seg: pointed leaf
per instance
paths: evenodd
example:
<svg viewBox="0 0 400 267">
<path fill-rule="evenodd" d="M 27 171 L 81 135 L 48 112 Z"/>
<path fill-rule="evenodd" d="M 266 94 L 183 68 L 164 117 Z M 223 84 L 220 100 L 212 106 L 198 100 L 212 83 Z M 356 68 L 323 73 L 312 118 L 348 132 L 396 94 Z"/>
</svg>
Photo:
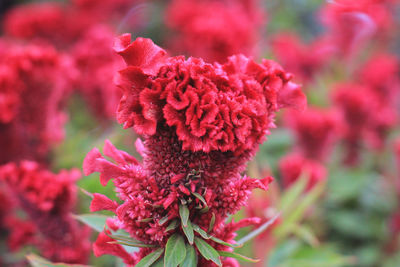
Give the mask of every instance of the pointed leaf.
<svg viewBox="0 0 400 267">
<path fill-rule="evenodd" d="M 306 193 L 302 199 L 298 200 L 295 209 L 291 213 L 287 215 L 281 224 L 275 229 L 275 233 L 278 238 L 282 238 L 288 234 L 292 233 L 299 221 L 300 222 L 308 208 L 315 203 L 320 195 L 323 193 L 325 183 L 322 181 L 315 185 L 310 191 Z"/>
<path fill-rule="evenodd" d="M 175 267 L 182 263 L 185 258 L 186 254 L 186 249 L 184 240 L 182 236 L 177 233 L 175 233 L 169 238 L 167 242 L 166 247 L 164 258 L 164 266 L 167 267 Z"/>
<path fill-rule="evenodd" d="M 194 243 L 195 242 L 197 248 L 201 254 L 205 259 L 213 261 L 213 262 L 219 266 L 222 266 L 221 260 L 218 253 L 214 248 L 201 238 L 195 237 Z"/>
<path fill-rule="evenodd" d="M 216 216 L 215 218 L 215 213 L 212 213 L 212 218 L 211 218 L 208 230 L 208 232 L 211 232 L 213 230 L 215 222 Z"/>
<path fill-rule="evenodd" d="M 233 258 L 247 262 L 254 263 L 261 261 L 258 259 L 253 259 L 240 254 L 234 252 L 222 251 L 218 251 L 219 254 L 224 257 L 228 257 Z"/>
<path fill-rule="evenodd" d="M 210 236 L 210 239 L 219 244 L 227 246 L 233 248 L 237 248 L 242 246 L 243 245 L 231 244 L 220 239 L 213 236 Z"/>
<path fill-rule="evenodd" d="M 106 223 L 107 218 L 109 218 L 109 216 L 102 215 L 96 214 L 83 214 L 79 215 L 72 215 L 74 218 L 78 220 L 87 225 L 93 229 L 98 232 L 102 232 Z"/>
<path fill-rule="evenodd" d="M 164 250 L 163 248 L 159 248 L 146 256 L 147 257 L 142 258 L 140 262 L 135 265 L 135 267 L 149 267 L 159 259 L 162 254 L 163 254 Z"/>
<path fill-rule="evenodd" d="M 278 214 L 274 216 L 274 217 L 263 224 L 255 230 L 243 237 L 238 241 L 237 242 L 238 245 L 241 245 L 257 236 L 267 229 L 270 225 L 274 223 L 276 219 L 281 215 L 279 214 Z"/>
<path fill-rule="evenodd" d="M 195 192 L 192 193 L 192 194 L 201 201 L 204 205 L 206 208 L 208 206 L 207 203 L 203 197 L 204 196 L 202 196 L 199 194 Z"/>
<path fill-rule="evenodd" d="M 196 224 L 192 224 L 193 230 L 200 234 L 202 238 L 203 237 L 205 239 L 210 239 L 210 236 L 202 229 L 197 225 Z"/>
<path fill-rule="evenodd" d="M 57 263 L 53 263 L 35 254 L 28 254 L 26 257 L 28 261 L 32 267 L 90 267 L 86 265 L 73 264 Z"/>
<path fill-rule="evenodd" d="M 194 247 L 188 244 L 186 246 L 186 256 L 183 262 L 180 266 L 181 267 L 188 267 L 197 266 L 198 262 L 198 257 L 196 251 Z"/>
<path fill-rule="evenodd" d="M 142 247 L 142 248 L 157 247 L 154 245 L 146 244 L 142 243 L 139 243 L 127 241 L 112 241 L 107 243 L 114 244 L 118 244 L 131 247 Z"/>
<path fill-rule="evenodd" d="M 176 228 L 179 224 L 178 220 L 173 220 L 168 226 L 165 230 L 165 232 L 167 232 Z"/>
<path fill-rule="evenodd" d="M 168 214 L 167 216 L 164 217 L 160 219 L 158 223 L 160 226 L 167 222 L 169 218 Z"/>
<path fill-rule="evenodd" d="M 296 236 L 302 239 L 306 242 L 313 247 L 315 247 L 319 245 L 319 242 L 317 238 L 313 232 L 310 228 L 310 227 L 303 225 L 296 225 L 293 232 Z"/>
<path fill-rule="evenodd" d="M 182 229 L 188 240 L 191 245 L 193 245 L 194 237 L 194 233 L 192 225 L 190 221 L 187 222 L 187 227 L 183 226 L 183 224 L 181 225 Z"/>
<path fill-rule="evenodd" d="M 299 179 L 291 186 L 289 188 L 283 195 L 280 202 L 280 206 L 279 210 L 281 211 L 283 215 L 287 214 L 293 207 L 297 205 L 297 201 L 298 199 L 304 191 L 308 182 L 308 177 L 305 175 L 301 175 Z"/>
<path fill-rule="evenodd" d="M 150 266 L 152 267 L 164 267 L 164 258 L 162 257 L 158 259 L 155 263 Z"/>
<path fill-rule="evenodd" d="M 187 227 L 187 223 L 189 219 L 189 210 L 187 206 L 185 205 L 180 205 L 179 208 L 179 212 L 183 226 Z"/>
</svg>

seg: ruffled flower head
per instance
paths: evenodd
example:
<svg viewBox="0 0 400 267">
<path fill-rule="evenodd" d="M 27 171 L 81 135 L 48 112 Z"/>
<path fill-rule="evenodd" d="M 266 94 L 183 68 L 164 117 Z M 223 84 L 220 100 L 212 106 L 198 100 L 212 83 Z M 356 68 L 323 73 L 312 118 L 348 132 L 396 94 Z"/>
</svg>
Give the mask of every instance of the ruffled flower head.
<svg viewBox="0 0 400 267">
<path fill-rule="evenodd" d="M 273 125 L 274 114 L 279 108 L 292 105 L 302 109 L 305 103 L 304 95 L 296 84 L 290 82 L 291 75 L 286 73 L 274 62 L 266 60 L 260 65 L 242 55 L 230 57 L 225 65 L 205 63 L 201 58 L 168 57 L 165 51 L 148 39 L 139 38 L 131 43 L 129 34 L 118 38 L 115 48 L 128 65 L 121 71 L 117 80 L 123 92 L 117 115 L 119 121 L 126 128 L 132 127 L 145 139 L 136 141 L 136 148 L 144 160 L 140 162 L 125 152 L 118 150 L 107 140 L 104 149 L 104 155 L 112 158 L 113 163 L 103 157 L 97 148 L 87 154 L 83 167 L 85 174 L 100 172 L 100 181 L 104 186 L 112 178 L 119 197 L 124 203 L 120 204 L 96 193 L 91 205 L 91 211 L 110 210 L 116 214 L 116 219 L 110 223 L 110 227 L 123 228 L 134 238 L 144 243 L 163 247 L 172 233 L 180 232 L 179 228 L 167 232 L 167 227 L 179 218 L 179 209 L 182 204 L 188 207 L 190 221 L 219 239 L 233 244 L 236 229 L 259 221 L 255 218 L 225 225 L 226 216 L 237 212 L 246 202 L 252 190 L 257 187 L 266 190 L 272 178 L 252 179 L 242 175 L 248 161 Z M 107 243 L 110 239 L 103 232 L 94 246 L 96 255 L 111 254 L 121 256 L 127 265 L 132 265 L 153 250 L 148 248 L 142 249 L 135 255 L 128 254 L 120 245 Z M 213 247 L 220 250 L 230 250 L 226 246 L 210 241 Z M 198 266 L 213 266 L 211 262 L 201 259 Z"/>
<path fill-rule="evenodd" d="M 210 152 L 215 150 L 225 152 L 230 151 L 236 154 L 246 151 L 252 150 L 263 141 L 270 128 L 274 126 L 273 121 L 275 112 L 280 108 L 288 106 L 294 106 L 302 110 L 305 104 L 305 98 L 298 85 L 289 81 L 293 77 L 284 71 L 277 63 L 269 60 L 264 60 L 261 65 L 242 55 L 231 56 L 224 65 L 216 63 L 210 64 L 198 58 L 168 57 L 165 51 L 155 45 L 148 39 L 139 38 L 131 44 L 129 35 L 122 35 L 116 45 L 116 50 L 124 59 L 128 66 L 120 72 L 119 85 L 124 92 L 118 110 L 117 117 L 119 122 L 123 124 L 125 129 L 133 126 L 137 134 L 154 135 L 160 126 L 168 126 L 175 130 L 176 135 L 183 144 L 183 150 Z"/>
</svg>

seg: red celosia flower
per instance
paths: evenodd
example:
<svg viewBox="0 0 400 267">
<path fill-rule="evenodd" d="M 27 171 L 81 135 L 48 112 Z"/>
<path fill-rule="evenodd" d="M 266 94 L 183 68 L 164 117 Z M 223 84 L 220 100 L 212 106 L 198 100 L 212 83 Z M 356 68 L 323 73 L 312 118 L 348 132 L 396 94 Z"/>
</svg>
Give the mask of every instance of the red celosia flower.
<svg viewBox="0 0 400 267">
<path fill-rule="evenodd" d="M 385 39 L 393 24 L 393 19 L 389 9 L 383 1 L 369 0 L 359 0 L 355 1 L 351 0 L 337 0 L 328 2 L 322 11 L 321 18 L 330 31 L 329 34 L 338 50 L 337 52 L 345 56 L 350 56 L 355 52 L 368 40 L 374 36 Z"/>
<path fill-rule="evenodd" d="M 130 27 L 135 26 L 139 23 L 143 23 L 145 20 L 145 12 L 143 12 L 146 6 L 141 4 L 146 0 L 104 0 L 100 1 L 94 0 L 72 0 L 72 8 L 77 11 L 80 16 L 83 16 L 93 24 L 109 22 L 112 24 L 120 23 L 122 19 L 123 22 L 128 24 Z"/>
<path fill-rule="evenodd" d="M 297 106 L 303 108 L 306 100 L 298 85 L 290 82 L 292 76 L 284 71 L 277 63 L 265 59 L 261 65 L 242 55 L 232 56 L 225 65 L 205 63 L 202 59 L 192 58 L 186 60 L 182 57 L 167 57 L 164 50 L 153 44 L 150 40 L 139 38 L 130 45 L 130 35 L 124 35 L 119 40 L 116 47 L 118 53 L 122 55 L 129 66 L 120 72 L 119 83 L 123 91 L 123 96 L 119 106 L 117 115 L 119 122 L 124 124 L 124 128 L 133 127 L 140 134 L 155 135 L 158 125 L 165 124 L 176 129 L 177 138 L 183 142 L 183 149 L 187 150 L 208 152 L 213 150 L 226 151 L 231 151 L 237 154 L 247 150 L 251 150 L 263 141 L 264 137 L 273 125 L 274 112 L 281 108 L 287 106 Z"/>
<path fill-rule="evenodd" d="M 136 143 L 137 151 L 143 155 L 143 164 L 125 152 L 118 150 L 107 141 L 103 153 L 115 161 L 111 162 L 103 157 L 97 149 L 93 149 L 86 157 L 83 167 L 86 175 L 100 171 L 100 181 L 104 185 L 112 178 L 119 197 L 124 203 L 119 204 L 95 193 L 91 207 L 92 211 L 104 209 L 113 211 L 117 216 L 113 226 L 126 230 L 134 239 L 163 247 L 171 234 L 179 230 L 165 232 L 168 223 L 163 222 L 165 218 L 169 221 L 179 218 L 179 206 L 183 201 L 188 206 L 191 221 L 204 229 L 208 229 L 211 218 L 215 216 L 215 223 L 209 233 L 228 242 L 232 242 L 238 227 L 257 222 L 256 218 L 226 225 L 224 221 L 229 214 L 234 214 L 245 204 L 253 188 L 267 189 L 271 177 L 259 180 L 242 177 L 246 162 L 250 159 L 273 123 L 274 114 L 279 108 L 290 105 L 302 108 L 306 100 L 297 85 L 290 82 L 291 76 L 283 71 L 275 62 L 265 60 L 261 65 L 241 55 L 229 58 L 226 64 L 208 64 L 198 58 L 167 57 L 166 52 L 147 39 L 139 38 L 131 44 L 129 35 L 122 35 L 116 45 L 116 50 L 125 60 L 128 67 L 120 72 L 119 85 L 124 90 L 118 111 L 118 118 L 125 128 L 132 127 L 145 138 L 143 144 L 139 138 Z M 153 249 L 141 249 L 138 254 L 128 256 L 121 246 L 107 243 L 107 236 L 100 235 L 95 247 L 95 254 L 100 255 L 107 253 L 120 256 L 128 264 L 135 263 Z M 226 246 L 210 242 L 216 249 L 227 250 Z M 210 262 L 200 259 L 200 266 L 214 266 Z"/>
<path fill-rule="evenodd" d="M 309 108 L 304 112 L 289 111 L 285 115 L 285 120 L 288 125 L 294 132 L 296 139 L 296 148 L 304 157 L 320 161 L 324 160 L 330 152 L 335 141 L 339 135 L 340 118 L 338 113 L 332 110 L 323 110 L 315 108 Z"/>
<path fill-rule="evenodd" d="M 23 83 L 19 80 L 16 71 L 11 67 L 7 65 L 3 64 L 0 67 L 0 124 L 9 123 L 16 116 L 20 101 L 20 93 L 23 87 Z"/>
<path fill-rule="evenodd" d="M 87 24 L 81 17 L 65 6 L 61 4 L 53 2 L 47 2 L 43 3 L 31 3 L 17 6 L 8 12 L 4 20 L 4 32 L 8 35 L 19 38 L 28 40 L 42 38 L 62 46 L 65 46 L 74 40 L 78 38 Z M 61 27 L 64 31 L 59 31 Z M 78 24 L 80 28 L 77 27 Z"/>
<path fill-rule="evenodd" d="M 394 57 L 384 54 L 378 54 L 372 56 L 365 65 L 359 72 L 358 84 L 347 84 L 337 85 L 335 91 L 335 102 L 341 111 L 345 122 L 344 136 L 348 150 L 347 162 L 351 163 L 355 163 L 358 156 L 358 148 L 362 143 L 363 138 L 368 145 L 375 149 L 382 149 L 389 130 L 396 126 L 398 118 L 397 110 L 399 91 L 400 93 L 400 81 L 397 75 L 399 68 L 398 61 Z"/>
<path fill-rule="evenodd" d="M 255 0 L 247 1 L 243 0 L 220 1 L 210 0 L 206 1 L 184 0 L 174 0 L 169 6 L 167 11 L 166 24 L 178 34 L 170 40 L 174 50 L 179 51 L 179 54 L 186 52 L 191 55 L 202 58 L 208 61 L 213 61 L 224 62 L 228 56 L 239 53 L 243 53 L 247 55 L 253 55 L 255 52 L 255 47 L 260 38 L 259 31 L 261 25 L 264 17 L 260 7 Z"/>
<path fill-rule="evenodd" d="M 382 53 L 378 53 L 371 56 L 365 64 L 360 71 L 359 80 L 370 87 L 376 94 L 379 99 L 377 101 L 381 102 L 381 101 L 385 102 L 385 105 L 396 105 L 396 101 L 400 93 L 400 80 L 398 76 L 399 70 L 400 72 L 399 61 L 395 55 Z"/>
<path fill-rule="evenodd" d="M 321 39 L 317 39 L 309 45 L 303 43 L 298 36 L 292 33 L 287 33 L 285 34 L 281 34 L 274 38 L 273 43 L 273 50 L 278 59 L 287 70 L 293 73 L 304 82 L 311 82 L 316 73 L 321 71 L 326 63 L 331 57 L 333 51 L 331 45 L 328 45 L 327 40 Z"/>
<path fill-rule="evenodd" d="M 304 175 L 304 176 L 308 177 L 308 181 L 307 190 L 311 189 L 314 185 L 321 181 L 326 179 L 327 175 L 327 171 L 323 165 L 317 161 L 309 159 L 297 154 L 290 154 L 281 159 L 279 163 L 279 167 L 282 178 L 283 185 L 286 187 L 290 186 L 291 184 L 295 182 Z"/>
<path fill-rule="evenodd" d="M 76 180 L 80 177 L 80 173 L 77 169 L 70 172 L 62 171 L 58 174 L 54 174 L 47 170 L 41 168 L 37 163 L 29 161 L 22 161 L 19 165 L 12 163 L 4 165 L 0 168 L 0 180 L 4 183 L 15 198 L 19 206 L 29 217 L 37 232 L 36 232 L 34 244 L 38 246 L 45 257 L 55 261 L 74 263 L 86 263 L 90 249 L 90 244 L 88 240 L 88 228 L 79 226 L 77 221 L 71 218 L 70 214 L 76 201 L 76 192 L 77 188 L 75 184 Z M 9 240 L 15 242 L 15 237 Z"/>
<path fill-rule="evenodd" d="M 108 27 L 102 26 L 96 26 L 89 30 L 75 45 L 72 51 L 76 66 L 79 71 L 79 75 L 77 87 L 79 91 L 84 97 L 89 106 L 100 119 L 114 118 L 116 113 L 117 107 L 121 94 L 115 85 L 113 80 L 115 72 L 122 68 L 123 62 L 112 50 L 112 44 L 114 40 L 114 35 Z"/>
<path fill-rule="evenodd" d="M 3 59 L 6 66 L 1 76 L 1 93 L 5 92 L 8 98 L 15 98 L 12 113 L 6 113 L 0 124 L 1 132 L 0 145 L 2 149 L 0 156 L 0 163 L 27 158 L 43 161 L 49 149 L 49 144 L 59 141 L 63 138 L 63 127 L 66 117 L 62 110 L 65 98 L 70 89 L 72 80 L 74 79 L 75 71 L 69 59 L 56 51 L 51 45 L 34 45 L 20 46 L 14 44 L 8 48 Z"/>
<path fill-rule="evenodd" d="M 343 135 L 347 149 L 347 153 L 345 161 L 349 164 L 354 164 L 358 162 L 359 153 L 359 149 L 362 143 L 362 139 L 370 124 L 370 119 L 375 111 L 374 108 L 376 101 L 373 94 L 366 88 L 360 85 L 352 83 L 348 83 L 346 84 L 340 84 L 335 86 L 334 93 L 334 101 L 341 113 L 344 122 Z"/>
</svg>

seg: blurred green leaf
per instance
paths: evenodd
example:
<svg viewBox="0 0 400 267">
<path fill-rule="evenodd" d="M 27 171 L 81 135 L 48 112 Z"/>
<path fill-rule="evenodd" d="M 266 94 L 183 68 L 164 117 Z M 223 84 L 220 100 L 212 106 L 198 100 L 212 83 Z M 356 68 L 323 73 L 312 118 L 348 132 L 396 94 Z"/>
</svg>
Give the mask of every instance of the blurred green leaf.
<svg viewBox="0 0 400 267">
<path fill-rule="evenodd" d="M 103 232 L 106 222 L 107 218 L 109 218 L 109 216 L 102 215 L 96 214 L 82 214 L 80 215 L 73 215 L 73 217 L 92 228 L 93 229 L 98 232 Z"/>
<path fill-rule="evenodd" d="M 71 264 L 59 263 L 53 263 L 35 254 L 28 254 L 26 257 L 28 261 L 32 267 L 87 267 L 88 265 Z"/>
</svg>

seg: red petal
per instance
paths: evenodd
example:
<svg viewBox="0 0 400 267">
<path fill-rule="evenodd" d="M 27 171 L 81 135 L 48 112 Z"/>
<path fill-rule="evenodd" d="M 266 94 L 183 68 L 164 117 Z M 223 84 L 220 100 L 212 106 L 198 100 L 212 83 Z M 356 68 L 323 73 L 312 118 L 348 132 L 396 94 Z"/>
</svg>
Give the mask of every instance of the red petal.
<svg viewBox="0 0 400 267">
<path fill-rule="evenodd" d="M 90 207 L 90 211 L 93 212 L 103 210 L 107 210 L 115 212 L 116 208 L 118 207 L 118 203 L 117 202 L 110 199 L 104 195 L 98 193 L 94 193 L 93 195 L 94 197 L 91 203 Z"/>
<path fill-rule="evenodd" d="M 109 237 L 104 233 L 102 233 L 104 232 L 100 233 L 97 239 L 93 245 L 93 251 L 95 256 L 98 257 L 107 254 L 113 255 L 119 257 L 123 259 L 124 263 L 129 264 L 134 264 L 134 260 L 132 256 L 128 253 L 126 251 L 121 245 L 117 244 L 111 244 L 107 242 L 111 242 L 115 241 L 115 240 Z"/>
<path fill-rule="evenodd" d="M 303 110 L 305 109 L 307 105 L 307 101 L 306 97 L 302 91 L 301 90 L 301 86 L 298 85 L 292 82 L 288 82 L 279 92 L 278 97 L 278 102 L 279 108 L 290 107 L 292 107 L 299 110 Z"/>
<path fill-rule="evenodd" d="M 130 43 L 131 38 L 130 34 L 125 34 L 116 39 L 114 46 L 114 50 L 123 57 L 125 61 L 128 65 L 140 67 L 144 73 L 152 75 L 156 74 L 158 70 L 158 65 L 162 62 L 166 55 L 166 52 L 161 48 L 154 44 L 150 39 L 144 38 L 137 38 L 134 42 Z"/>
<path fill-rule="evenodd" d="M 102 156 L 101 154 L 97 148 L 93 148 L 86 156 L 83 163 L 83 167 L 84 175 L 87 176 L 94 172 L 98 172 L 99 171 L 97 167 L 96 159 L 98 158 L 102 158 Z"/>
</svg>

